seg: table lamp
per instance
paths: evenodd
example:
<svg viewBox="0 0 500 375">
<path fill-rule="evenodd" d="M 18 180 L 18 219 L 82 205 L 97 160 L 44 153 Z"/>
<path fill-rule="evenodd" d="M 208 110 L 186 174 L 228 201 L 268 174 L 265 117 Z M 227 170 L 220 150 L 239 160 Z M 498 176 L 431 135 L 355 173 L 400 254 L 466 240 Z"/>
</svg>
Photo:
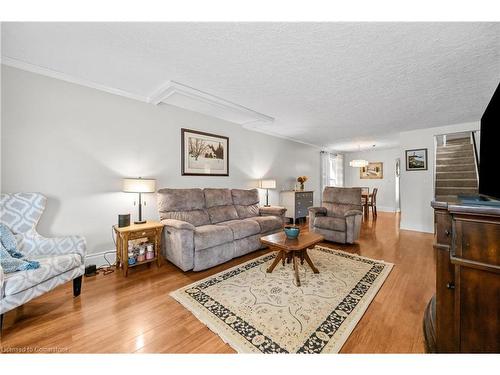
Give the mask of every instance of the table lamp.
<svg viewBox="0 0 500 375">
<path fill-rule="evenodd" d="M 139 193 L 138 210 L 138 221 L 133 222 L 136 224 L 141 224 L 146 223 L 146 220 L 142 220 L 142 200 L 141 193 L 154 193 L 155 191 L 156 179 L 143 179 L 140 177 L 138 178 L 123 178 L 123 191 L 131 193 Z"/>
<path fill-rule="evenodd" d="M 260 188 L 265 189 L 266 189 L 266 202 L 265 207 L 270 207 L 269 203 L 268 194 L 269 189 L 275 189 L 276 187 L 276 180 L 275 180 L 269 179 L 271 180 L 261 180 L 259 186 Z"/>
</svg>

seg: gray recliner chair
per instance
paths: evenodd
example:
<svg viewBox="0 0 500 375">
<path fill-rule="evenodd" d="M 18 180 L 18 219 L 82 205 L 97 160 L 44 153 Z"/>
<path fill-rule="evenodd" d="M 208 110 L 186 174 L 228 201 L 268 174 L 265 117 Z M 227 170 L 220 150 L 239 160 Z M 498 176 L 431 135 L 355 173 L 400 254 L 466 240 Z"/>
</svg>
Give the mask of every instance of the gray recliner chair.
<svg viewBox="0 0 500 375">
<path fill-rule="evenodd" d="M 335 242 L 352 244 L 359 238 L 362 220 L 361 188 L 349 188 L 325 187 L 323 194 L 323 207 L 309 207 L 309 230 L 324 236 L 326 240 Z"/>
</svg>

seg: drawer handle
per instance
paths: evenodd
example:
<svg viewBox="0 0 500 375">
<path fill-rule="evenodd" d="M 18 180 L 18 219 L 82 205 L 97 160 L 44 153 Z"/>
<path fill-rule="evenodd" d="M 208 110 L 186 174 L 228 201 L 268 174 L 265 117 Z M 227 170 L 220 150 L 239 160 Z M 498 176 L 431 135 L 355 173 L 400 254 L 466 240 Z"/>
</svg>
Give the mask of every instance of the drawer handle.
<svg viewBox="0 0 500 375">
<path fill-rule="evenodd" d="M 445 233 L 446 236 L 450 236 L 450 232 L 447 228 L 444 233 Z"/>
<path fill-rule="evenodd" d="M 142 232 L 142 235 L 146 235 L 146 232 Z"/>
<path fill-rule="evenodd" d="M 446 287 L 449 289 L 455 289 L 455 284 L 452 282 L 450 282 L 446 284 Z"/>
</svg>

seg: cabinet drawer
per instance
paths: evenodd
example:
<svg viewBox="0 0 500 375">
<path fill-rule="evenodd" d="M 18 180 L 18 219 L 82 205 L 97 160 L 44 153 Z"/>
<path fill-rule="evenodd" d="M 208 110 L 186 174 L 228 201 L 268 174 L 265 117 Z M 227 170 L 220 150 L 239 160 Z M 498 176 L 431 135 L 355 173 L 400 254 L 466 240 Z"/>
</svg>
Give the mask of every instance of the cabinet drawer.
<svg viewBox="0 0 500 375">
<path fill-rule="evenodd" d="M 296 210 L 303 209 L 305 209 L 307 211 L 308 208 L 313 206 L 313 202 L 311 201 L 297 201 L 295 207 Z"/>
<path fill-rule="evenodd" d="M 297 201 L 298 200 L 312 200 L 313 198 L 313 193 L 311 192 L 305 192 L 303 193 L 296 193 L 295 197 Z"/>
<path fill-rule="evenodd" d="M 500 223 L 489 223 L 456 219 L 456 256 L 473 261 L 489 264 L 496 266 L 500 266 L 500 253 L 499 249 L 500 239 Z"/>
<path fill-rule="evenodd" d="M 156 230 L 154 229 L 147 229 L 149 230 L 138 231 L 130 233 L 129 232 L 129 237 L 128 235 L 129 240 L 137 239 L 145 237 L 150 237 L 155 236 L 156 232 Z"/>
<path fill-rule="evenodd" d="M 306 217 L 308 214 L 308 210 L 306 209 L 300 209 L 296 211 L 296 217 Z"/>
</svg>

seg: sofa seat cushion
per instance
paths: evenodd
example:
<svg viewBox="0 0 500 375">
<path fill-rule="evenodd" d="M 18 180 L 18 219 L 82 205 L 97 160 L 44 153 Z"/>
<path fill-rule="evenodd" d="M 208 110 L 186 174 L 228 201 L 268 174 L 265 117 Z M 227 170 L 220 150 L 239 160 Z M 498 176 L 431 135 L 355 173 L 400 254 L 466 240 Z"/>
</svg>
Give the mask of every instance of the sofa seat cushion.
<svg viewBox="0 0 500 375">
<path fill-rule="evenodd" d="M 82 264 L 82 257 L 78 254 L 66 254 L 62 255 L 47 256 L 43 257 L 30 256 L 30 260 L 35 260 L 40 263 L 40 267 L 36 269 L 24 271 L 13 272 L 5 275 L 4 284 L 4 295 L 6 296 L 13 295 L 33 287 L 45 281 L 78 267 Z"/>
<path fill-rule="evenodd" d="M 346 231 L 346 222 L 345 218 L 341 217 L 323 216 L 319 216 L 314 219 L 314 221 L 313 225 L 316 227 L 324 229 L 339 231 Z"/>
<path fill-rule="evenodd" d="M 247 220 L 252 220 L 256 221 L 259 225 L 261 229 L 261 233 L 264 233 L 282 228 L 283 224 L 283 222 L 281 218 L 274 216 L 257 216 Z"/>
<path fill-rule="evenodd" d="M 202 226 L 196 227 L 194 234 L 194 239 L 195 251 L 201 250 L 209 248 L 229 242 L 233 241 L 233 233 L 231 229 L 227 226 L 219 225 L 204 225 Z"/>
<path fill-rule="evenodd" d="M 232 230 L 233 234 L 234 240 L 245 238 L 260 233 L 261 229 L 259 225 L 256 221 L 248 219 L 241 220 L 237 220 L 225 221 L 216 225 L 223 225 L 228 227 Z"/>
</svg>

